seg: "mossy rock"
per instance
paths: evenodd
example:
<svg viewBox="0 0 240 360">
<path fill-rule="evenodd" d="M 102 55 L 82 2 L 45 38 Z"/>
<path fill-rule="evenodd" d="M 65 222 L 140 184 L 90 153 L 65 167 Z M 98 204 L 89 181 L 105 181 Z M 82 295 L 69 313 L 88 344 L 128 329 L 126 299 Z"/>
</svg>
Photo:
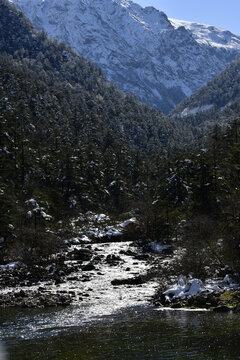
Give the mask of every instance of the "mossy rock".
<svg viewBox="0 0 240 360">
<path fill-rule="evenodd" d="M 219 301 L 222 305 L 231 306 L 231 307 L 236 306 L 240 303 L 240 290 L 225 290 L 224 292 L 220 294 Z"/>
</svg>

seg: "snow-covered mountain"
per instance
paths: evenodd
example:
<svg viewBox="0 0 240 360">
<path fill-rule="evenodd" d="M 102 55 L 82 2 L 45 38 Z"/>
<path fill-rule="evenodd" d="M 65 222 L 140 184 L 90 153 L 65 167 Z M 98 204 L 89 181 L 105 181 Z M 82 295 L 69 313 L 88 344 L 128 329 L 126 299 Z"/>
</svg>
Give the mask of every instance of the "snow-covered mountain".
<svg viewBox="0 0 240 360">
<path fill-rule="evenodd" d="M 234 35 L 229 31 L 218 28 L 213 26 L 197 23 L 180 20 L 173 19 L 169 18 L 172 24 L 176 29 L 182 26 L 190 32 L 191 32 L 195 40 L 200 44 L 206 45 L 215 48 L 222 48 L 228 50 L 238 50 L 239 52 L 240 46 L 240 36 Z"/>
<path fill-rule="evenodd" d="M 152 7 L 144 8 L 130 1 L 124 0 L 12 0 L 30 19 L 38 29 L 43 29 L 50 35 L 64 41 L 73 48 L 81 55 L 89 59 L 102 68 L 108 79 L 116 84 L 119 88 L 136 95 L 143 101 L 167 113 L 186 97 L 190 95 L 204 85 L 240 54 L 240 37 L 229 32 L 209 26 L 168 19 L 166 15 Z"/>
</svg>

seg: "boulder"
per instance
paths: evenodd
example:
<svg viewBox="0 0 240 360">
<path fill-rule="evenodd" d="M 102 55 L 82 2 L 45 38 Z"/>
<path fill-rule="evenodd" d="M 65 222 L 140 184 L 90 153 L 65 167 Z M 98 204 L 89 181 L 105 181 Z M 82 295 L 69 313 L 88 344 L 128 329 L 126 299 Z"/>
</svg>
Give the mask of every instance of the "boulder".
<svg viewBox="0 0 240 360">
<path fill-rule="evenodd" d="M 225 313 L 230 311 L 231 309 L 231 308 L 225 305 L 220 305 L 214 308 L 213 309 L 214 312 L 221 313 Z"/>
<path fill-rule="evenodd" d="M 143 278 L 140 276 L 137 277 L 124 279 L 115 279 L 111 281 L 111 284 L 115 286 L 124 285 L 139 285 L 143 284 Z"/>
<path fill-rule="evenodd" d="M 137 253 L 133 252 L 132 250 L 128 249 L 129 250 L 124 251 L 126 250 L 122 250 L 118 253 L 120 254 L 130 256 L 134 256 L 132 257 L 137 256 Z"/>
<path fill-rule="evenodd" d="M 82 271 L 91 271 L 96 269 L 96 267 L 91 263 L 90 263 L 86 264 L 86 265 L 82 267 Z"/>
<path fill-rule="evenodd" d="M 82 248 L 81 249 L 77 249 L 73 250 L 70 254 L 71 254 L 71 258 L 75 260 L 86 261 L 87 261 L 91 260 L 92 256 L 93 255 L 91 250 L 90 249 Z"/>
<path fill-rule="evenodd" d="M 106 262 L 110 265 L 117 265 L 118 263 L 123 261 L 120 256 L 118 256 L 114 254 L 109 254 L 106 258 Z"/>
<path fill-rule="evenodd" d="M 177 303 L 172 304 L 171 307 L 173 309 L 180 309 L 182 307 L 181 303 L 177 302 Z"/>
</svg>

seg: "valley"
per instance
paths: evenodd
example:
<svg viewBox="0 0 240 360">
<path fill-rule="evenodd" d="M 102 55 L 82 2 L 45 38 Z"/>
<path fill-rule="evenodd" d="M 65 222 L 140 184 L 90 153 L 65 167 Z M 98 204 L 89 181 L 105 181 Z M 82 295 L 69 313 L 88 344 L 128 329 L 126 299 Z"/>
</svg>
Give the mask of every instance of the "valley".
<svg viewBox="0 0 240 360">
<path fill-rule="evenodd" d="M 175 106 L 198 90 L 240 55 L 240 37 L 229 32 L 213 27 L 200 24 L 186 23 L 173 19 L 168 19 L 167 15 L 151 6 L 144 8 L 133 2 L 118 0 L 114 1 L 106 0 L 69 1 L 63 4 L 57 0 L 42 1 L 38 0 L 14 0 L 13 3 L 24 12 L 38 30 L 44 29 L 51 38 L 57 38 L 73 48 L 80 55 L 92 61 L 97 66 L 102 69 L 107 79 L 126 92 L 136 95 L 142 102 L 147 103 L 166 114 L 173 110 Z"/>
<path fill-rule="evenodd" d="M 111 359 L 152 359 L 167 358 L 220 359 L 217 350 L 225 337 L 228 341 L 221 348 L 222 359 L 236 359 L 238 348 L 238 319 L 240 308 L 240 146 L 239 73 L 240 37 L 217 27 L 173 19 L 152 7 L 142 7 L 127 0 L 82 0 L 76 1 L 0 0 L 0 325 L 0 357 L 12 360 Z"/>
</svg>

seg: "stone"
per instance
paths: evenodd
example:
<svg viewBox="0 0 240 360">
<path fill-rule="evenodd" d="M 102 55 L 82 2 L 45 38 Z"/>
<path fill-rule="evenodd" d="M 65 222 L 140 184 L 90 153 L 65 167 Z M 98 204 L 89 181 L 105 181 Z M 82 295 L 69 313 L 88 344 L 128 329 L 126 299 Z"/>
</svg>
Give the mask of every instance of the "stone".
<svg viewBox="0 0 240 360">
<path fill-rule="evenodd" d="M 134 255 L 134 257 L 136 260 L 145 261 L 150 259 L 150 256 L 147 254 L 136 254 L 138 255 Z"/>
<path fill-rule="evenodd" d="M 67 276 L 67 281 L 77 281 L 78 279 L 78 277 L 76 276 L 69 276 L 68 278 Z"/>
<path fill-rule="evenodd" d="M 124 279 L 115 279 L 111 281 L 111 284 L 115 286 L 122 285 L 138 285 L 143 284 L 143 280 L 141 276 L 137 277 Z"/>
<path fill-rule="evenodd" d="M 91 271 L 96 269 L 94 265 L 91 263 L 90 263 L 86 264 L 86 265 L 82 267 L 82 271 Z"/>
<path fill-rule="evenodd" d="M 71 254 L 71 255 L 75 260 L 88 261 L 92 258 L 92 251 L 89 249 L 84 248 L 86 249 L 81 248 L 83 249 L 75 249 Z"/>
<path fill-rule="evenodd" d="M 123 261 L 120 256 L 118 256 L 114 254 L 109 254 L 106 258 L 106 262 L 111 265 L 116 265 L 120 262 Z"/>
<path fill-rule="evenodd" d="M 214 312 L 221 313 L 225 313 L 230 311 L 231 309 L 231 308 L 225 305 L 220 305 L 214 308 L 213 309 Z"/>
<path fill-rule="evenodd" d="M 172 310 L 173 309 L 177 309 L 181 308 L 181 304 L 179 303 L 175 303 L 171 305 Z"/>
</svg>

